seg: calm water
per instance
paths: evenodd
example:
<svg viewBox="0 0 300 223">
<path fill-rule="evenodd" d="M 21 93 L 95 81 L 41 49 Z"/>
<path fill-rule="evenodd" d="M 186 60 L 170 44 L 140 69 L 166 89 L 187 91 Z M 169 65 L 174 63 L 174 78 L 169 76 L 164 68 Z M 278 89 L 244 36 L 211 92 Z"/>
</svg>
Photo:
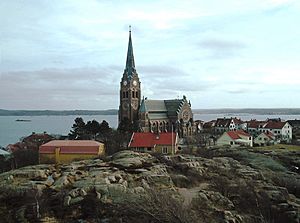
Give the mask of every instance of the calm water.
<svg viewBox="0 0 300 223">
<path fill-rule="evenodd" d="M 0 146 L 5 146 L 11 143 L 17 142 L 21 137 L 30 135 L 32 132 L 41 133 L 45 131 L 52 134 L 60 134 L 64 135 L 68 134 L 77 116 L 0 116 Z M 195 114 L 194 117 L 195 120 L 199 119 L 205 121 L 213 120 L 213 119 L 225 117 L 238 117 L 244 120 L 256 119 L 259 120 L 264 120 L 268 118 L 276 118 L 280 117 L 284 120 L 293 119 L 300 119 L 300 115 L 265 115 L 243 114 Z M 81 116 L 85 122 L 95 119 L 99 122 L 105 120 L 109 123 L 111 127 L 115 128 L 117 127 L 118 119 L 117 115 L 97 115 L 93 116 Z M 32 122 L 20 122 L 14 121 L 17 119 L 28 119 Z"/>
<path fill-rule="evenodd" d="M 32 132 L 41 133 L 45 131 L 48 133 L 65 135 L 69 133 L 76 117 L 79 116 L 0 116 L 0 146 L 5 146 L 8 144 L 17 142 L 21 137 L 30 135 Z M 96 115 L 94 116 L 81 116 L 84 120 L 86 122 L 94 119 L 98 121 L 98 122 L 102 122 L 102 120 L 106 120 L 110 125 L 111 127 L 116 128 L 118 120 L 116 115 Z M 18 119 L 31 120 L 30 122 L 22 122 L 14 121 Z"/>
</svg>

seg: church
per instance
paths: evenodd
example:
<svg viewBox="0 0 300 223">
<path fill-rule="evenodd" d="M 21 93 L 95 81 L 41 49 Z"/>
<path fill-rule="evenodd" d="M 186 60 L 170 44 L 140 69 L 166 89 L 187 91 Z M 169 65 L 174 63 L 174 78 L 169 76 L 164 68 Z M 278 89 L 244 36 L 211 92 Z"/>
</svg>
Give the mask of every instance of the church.
<svg viewBox="0 0 300 223">
<path fill-rule="evenodd" d="M 120 94 L 119 117 L 119 123 L 127 119 L 132 123 L 137 124 L 139 132 L 151 132 L 155 133 L 168 132 L 177 132 L 180 138 L 191 136 L 196 132 L 196 125 L 193 120 L 193 114 L 191 108 L 191 104 L 184 95 L 182 99 L 160 100 L 152 100 L 142 97 L 141 90 L 141 81 L 140 81 L 135 67 L 135 63 L 133 51 L 133 47 L 131 33 L 131 29 L 129 32 L 129 38 L 126 64 L 120 84 Z"/>
</svg>

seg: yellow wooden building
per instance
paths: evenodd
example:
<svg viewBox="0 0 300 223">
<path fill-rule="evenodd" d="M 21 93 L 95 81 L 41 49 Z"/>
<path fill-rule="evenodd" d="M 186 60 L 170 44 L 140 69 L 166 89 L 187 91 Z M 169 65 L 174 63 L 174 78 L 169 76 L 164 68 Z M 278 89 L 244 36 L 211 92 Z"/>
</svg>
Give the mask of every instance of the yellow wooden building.
<svg viewBox="0 0 300 223">
<path fill-rule="evenodd" d="M 105 155 L 105 149 L 104 144 L 96 141 L 90 140 L 54 140 L 40 146 L 39 151 L 39 163 L 69 163 L 73 161 L 87 159 L 96 158 Z"/>
</svg>

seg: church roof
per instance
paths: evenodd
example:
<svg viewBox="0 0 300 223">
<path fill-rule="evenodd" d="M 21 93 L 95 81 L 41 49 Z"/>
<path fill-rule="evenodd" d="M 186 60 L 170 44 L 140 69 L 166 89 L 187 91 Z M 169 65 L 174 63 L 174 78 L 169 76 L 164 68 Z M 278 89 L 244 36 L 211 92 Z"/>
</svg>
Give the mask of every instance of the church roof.
<svg viewBox="0 0 300 223">
<path fill-rule="evenodd" d="M 182 99 L 160 100 L 152 100 L 144 99 L 142 100 L 139 112 L 147 112 L 150 120 L 167 119 L 168 117 L 177 116 L 178 113 L 181 109 L 183 105 L 186 100 L 186 97 Z"/>
<path fill-rule="evenodd" d="M 145 113 L 146 111 L 145 103 L 145 99 L 143 97 L 139 110 L 140 113 Z"/>
<path fill-rule="evenodd" d="M 165 105 L 167 109 L 169 117 L 170 116 L 176 116 L 182 106 L 184 102 L 184 99 L 175 99 L 171 100 L 165 100 Z"/>
<path fill-rule="evenodd" d="M 148 99 L 144 100 L 146 111 L 157 112 L 167 112 L 167 109 L 165 105 L 164 100 L 146 100 Z"/>
</svg>

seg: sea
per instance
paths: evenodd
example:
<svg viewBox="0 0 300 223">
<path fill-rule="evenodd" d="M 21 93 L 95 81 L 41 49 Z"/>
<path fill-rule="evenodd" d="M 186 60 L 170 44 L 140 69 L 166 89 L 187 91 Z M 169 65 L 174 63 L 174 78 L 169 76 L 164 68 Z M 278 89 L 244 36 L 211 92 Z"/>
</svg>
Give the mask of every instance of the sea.
<svg viewBox="0 0 300 223">
<path fill-rule="evenodd" d="M 0 116 L 0 146 L 5 147 L 9 144 L 16 143 L 24 137 L 33 133 L 31 132 L 40 133 L 47 132 L 48 134 L 63 135 L 67 135 L 70 131 L 75 119 L 77 116 L 67 115 L 69 116 Z M 283 120 L 300 119 L 300 115 L 268 115 L 246 114 L 244 113 L 240 114 L 236 113 L 224 114 L 217 113 L 219 114 L 194 114 L 194 120 L 199 120 L 208 121 L 213 120 L 218 118 L 229 117 L 235 117 L 240 118 L 244 121 L 254 119 L 261 120 L 265 120 L 268 118 L 280 118 Z M 82 117 L 85 122 L 93 120 L 97 120 L 99 122 L 106 120 L 112 128 L 117 128 L 118 122 L 118 115 L 83 115 Z M 27 121 L 15 121 L 17 120 L 29 120 Z"/>
</svg>

